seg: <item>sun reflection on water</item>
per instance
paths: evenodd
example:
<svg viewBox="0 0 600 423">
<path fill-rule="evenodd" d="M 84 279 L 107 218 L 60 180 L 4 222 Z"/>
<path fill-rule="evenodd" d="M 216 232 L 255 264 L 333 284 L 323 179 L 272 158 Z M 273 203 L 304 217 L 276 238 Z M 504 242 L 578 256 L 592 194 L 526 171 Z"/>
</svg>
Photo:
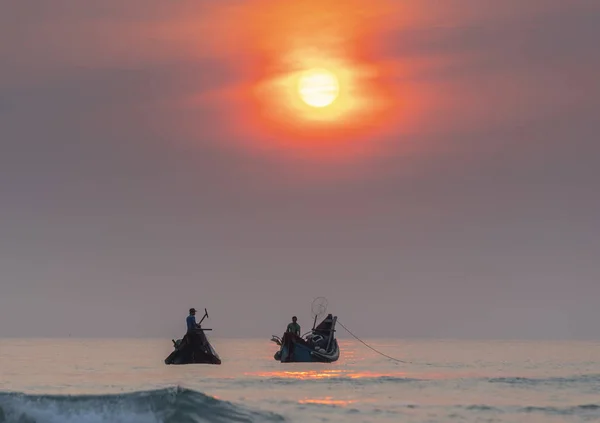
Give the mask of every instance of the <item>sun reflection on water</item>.
<svg viewBox="0 0 600 423">
<path fill-rule="evenodd" d="M 298 403 L 303 404 L 312 404 L 327 405 L 342 406 L 346 406 L 356 402 L 356 400 L 349 400 L 333 399 L 333 397 L 327 396 L 329 397 L 317 398 L 308 398 L 298 401 Z"/>
<path fill-rule="evenodd" d="M 252 376 L 272 378 L 292 379 L 301 380 L 314 380 L 340 378 L 349 379 L 376 378 L 384 377 L 403 378 L 407 377 L 407 374 L 403 372 L 385 373 L 369 372 L 360 372 L 337 369 L 330 370 L 315 370 L 293 371 L 278 371 L 254 373 L 245 373 L 246 376 Z"/>
</svg>

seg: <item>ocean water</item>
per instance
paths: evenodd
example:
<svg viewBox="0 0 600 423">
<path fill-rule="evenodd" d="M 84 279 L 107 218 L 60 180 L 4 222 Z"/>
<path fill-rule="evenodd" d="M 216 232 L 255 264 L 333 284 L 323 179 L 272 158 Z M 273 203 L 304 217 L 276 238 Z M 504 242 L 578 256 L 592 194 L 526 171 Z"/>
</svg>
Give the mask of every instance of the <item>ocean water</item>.
<svg viewBox="0 0 600 423">
<path fill-rule="evenodd" d="M 171 340 L 140 339 L 122 340 L 100 339 L 6 339 L 0 340 L 0 422 L 39 423 L 84 423 L 288 422 L 569 422 L 600 421 L 600 342 L 557 342 L 368 340 L 375 348 L 410 363 L 396 363 L 376 354 L 356 341 L 341 340 L 342 357 L 334 364 L 280 364 L 272 359 L 277 347 L 267 339 L 253 340 L 232 340 L 213 338 L 212 343 L 224 362 L 221 366 L 202 365 L 166 366 L 162 360 L 172 351 Z"/>
</svg>

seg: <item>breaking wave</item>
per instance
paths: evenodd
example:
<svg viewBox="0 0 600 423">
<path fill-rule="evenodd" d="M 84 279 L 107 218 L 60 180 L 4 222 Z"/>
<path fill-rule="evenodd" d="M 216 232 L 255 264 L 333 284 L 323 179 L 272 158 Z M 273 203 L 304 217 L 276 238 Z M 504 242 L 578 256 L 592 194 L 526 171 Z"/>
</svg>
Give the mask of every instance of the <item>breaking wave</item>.
<svg viewBox="0 0 600 423">
<path fill-rule="evenodd" d="M 175 387 L 164 389 L 113 395 L 83 395 L 79 396 L 29 395 L 18 393 L 0 393 L 0 423 L 199 423 L 208 422 L 215 423 L 238 422 L 250 423 L 257 422 L 282 422 L 285 418 L 274 413 L 254 411 L 242 406 L 223 401 L 189 389 Z"/>
</svg>

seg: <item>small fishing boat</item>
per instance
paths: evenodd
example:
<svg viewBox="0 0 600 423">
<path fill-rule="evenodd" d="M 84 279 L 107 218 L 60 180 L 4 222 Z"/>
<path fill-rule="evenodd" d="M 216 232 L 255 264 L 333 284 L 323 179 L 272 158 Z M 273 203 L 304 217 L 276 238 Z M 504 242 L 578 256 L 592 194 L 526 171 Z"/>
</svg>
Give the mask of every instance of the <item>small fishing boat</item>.
<svg viewBox="0 0 600 423">
<path fill-rule="evenodd" d="M 163 361 L 168 365 L 172 364 L 176 365 L 185 364 L 210 364 L 221 365 L 221 360 L 219 356 L 208 340 L 204 332 L 213 330 L 206 328 L 201 328 L 200 325 L 208 315 L 206 308 L 205 314 L 195 330 L 188 332 L 182 339 L 172 340 L 174 347 L 174 351 Z"/>
<path fill-rule="evenodd" d="M 335 328 L 337 320 L 337 316 L 330 314 L 317 326 L 317 318 L 324 313 L 326 306 L 326 300 L 321 297 L 316 300 L 317 307 L 315 307 L 315 302 L 313 302 L 313 313 L 315 317 L 313 328 L 304 338 L 291 332 L 286 332 L 281 338 L 277 336 L 273 335 L 271 340 L 281 347 L 274 355 L 274 359 L 283 363 L 298 362 L 313 362 L 330 363 L 338 360 L 340 353 L 339 346 L 335 336 Z"/>
</svg>

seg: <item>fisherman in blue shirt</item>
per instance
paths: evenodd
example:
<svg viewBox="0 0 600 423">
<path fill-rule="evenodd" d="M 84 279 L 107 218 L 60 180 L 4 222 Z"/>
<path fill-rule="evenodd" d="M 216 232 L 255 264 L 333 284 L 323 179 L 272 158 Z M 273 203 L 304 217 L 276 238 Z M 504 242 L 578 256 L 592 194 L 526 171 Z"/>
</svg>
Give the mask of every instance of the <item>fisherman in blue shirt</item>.
<svg viewBox="0 0 600 423">
<path fill-rule="evenodd" d="M 189 311 L 189 316 L 186 318 L 187 330 L 188 333 L 194 331 L 196 328 L 201 327 L 196 323 L 196 319 L 195 316 L 196 312 L 195 308 L 190 308 Z"/>
</svg>

